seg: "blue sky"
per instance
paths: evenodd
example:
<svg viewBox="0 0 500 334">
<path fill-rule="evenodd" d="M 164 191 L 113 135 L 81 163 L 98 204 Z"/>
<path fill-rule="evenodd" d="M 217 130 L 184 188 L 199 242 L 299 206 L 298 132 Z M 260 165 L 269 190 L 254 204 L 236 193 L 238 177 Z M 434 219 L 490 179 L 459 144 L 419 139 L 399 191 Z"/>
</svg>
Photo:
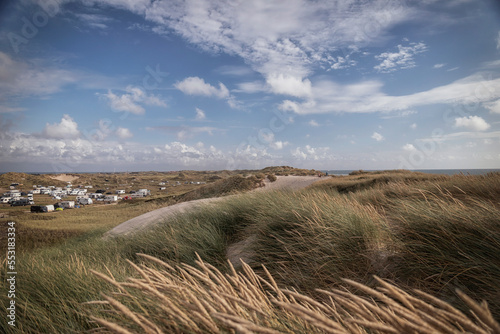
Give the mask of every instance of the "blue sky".
<svg viewBox="0 0 500 334">
<path fill-rule="evenodd" d="M 52 172 L 250 169 L 276 165 L 321 169 L 391 169 L 500 168 L 500 5 L 494 0 L 356 1 L 343 0 L 333 1 L 227 1 L 205 0 L 188 1 L 112 0 L 24 0 L 7 2 L 0 7 L 0 171 Z"/>
</svg>

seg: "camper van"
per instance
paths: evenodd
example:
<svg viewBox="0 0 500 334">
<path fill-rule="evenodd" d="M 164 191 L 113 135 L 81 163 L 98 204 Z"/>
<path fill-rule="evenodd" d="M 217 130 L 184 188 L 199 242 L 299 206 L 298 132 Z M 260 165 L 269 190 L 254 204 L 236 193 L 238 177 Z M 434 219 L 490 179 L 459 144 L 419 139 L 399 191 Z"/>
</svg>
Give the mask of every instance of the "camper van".
<svg viewBox="0 0 500 334">
<path fill-rule="evenodd" d="M 70 209 L 75 207 L 75 202 L 73 201 L 63 201 L 59 203 L 59 207 L 62 207 L 64 209 Z"/>
<path fill-rule="evenodd" d="M 107 202 L 114 202 L 118 201 L 118 196 L 116 195 L 107 195 L 106 197 L 105 195 L 104 201 Z"/>
<path fill-rule="evenodd" d="M 91 198 L 85 197 L 80 197 L 79 199 L 78 197 L 77 203 L 80 205 L 88 205 L 93 204 L 93 200 Z"/>
</svg>

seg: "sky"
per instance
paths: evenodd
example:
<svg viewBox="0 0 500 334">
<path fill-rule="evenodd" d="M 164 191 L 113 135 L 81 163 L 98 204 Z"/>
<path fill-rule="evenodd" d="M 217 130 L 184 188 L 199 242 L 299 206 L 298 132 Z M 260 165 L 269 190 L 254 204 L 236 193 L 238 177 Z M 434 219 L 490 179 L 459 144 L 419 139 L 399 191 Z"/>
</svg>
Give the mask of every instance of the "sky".
<svg viewBox="0 0 500 334">
<path fill-rule="evenodd" d="M 375 0 L 371 1 L 345 0 L 230 1 L 214 0 L 20 0 L 3 2 L 0 6 L 0 172 L 82 172 L 252 169 L 281 165 L 322 170 L 347 169 L 443 169 L 500 168 L 500 4 L 493 0 Z"/>
</svg>

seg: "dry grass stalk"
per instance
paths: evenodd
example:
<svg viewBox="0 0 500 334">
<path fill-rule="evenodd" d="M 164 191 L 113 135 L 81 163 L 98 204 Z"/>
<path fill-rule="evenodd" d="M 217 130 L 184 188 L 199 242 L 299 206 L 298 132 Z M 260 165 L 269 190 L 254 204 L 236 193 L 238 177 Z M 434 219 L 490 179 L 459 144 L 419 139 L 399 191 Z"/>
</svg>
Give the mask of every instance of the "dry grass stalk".
<svg viewBox="0 0 500 334">
<path fill-rule="evenodd" d="M 162 265 L 159 260 L 146 256 L 142 257 L 160 265 L 167 271 L 160 271 L 145 265 L 139 270 L 140 279 L 130 277 L 129 282 L 119 283 L 102 273 L 97 276 L 124 290 L 125 297 L 146 295 L 147 299 L 134 297 L 130 307 L 112 297 L 103 295 L 104 301 L 98 301 L 98 305 L 111 305 L 116 312 L 103 319 L 93 319 L 109 331 L 116 333 L 129 333 L 133 330 L 125 319 L 130 319 L 142 332 L 151 333 L 171 332 L 216 333 L 233 330 L 239 333 L 255 333 L 274 334 L 283 332 L 332 333 L 338 334 L 355 333 L 361 334 L 374 333 L 463 333 L 500 334 L 500 326 L 492 316 L 486 303 L 479 304 L 463 293 L 458 294 L 470 307 L 474 317 L 470 318 L 449 304 L 423 292 L 417 290 L 414 295 L 376 277 L 379 287 L 375 289 L 351 280 L 344 281 L 371 298 L 363 297 L 344 290 L 317 290 L 326 297 L 320 300 L 291 289 L 281 289 L 268 270 L 264 268 L 266 279 L 257 275 L 245 262 L 242 266 L 242 272 L 237 272 L 231 265 L 227 274 L 198 258 L 197 267 L 186 265 L 178 268 Z M 140 301 L 143 305 L 134 308 L 134 301 Z"/>
</svg>

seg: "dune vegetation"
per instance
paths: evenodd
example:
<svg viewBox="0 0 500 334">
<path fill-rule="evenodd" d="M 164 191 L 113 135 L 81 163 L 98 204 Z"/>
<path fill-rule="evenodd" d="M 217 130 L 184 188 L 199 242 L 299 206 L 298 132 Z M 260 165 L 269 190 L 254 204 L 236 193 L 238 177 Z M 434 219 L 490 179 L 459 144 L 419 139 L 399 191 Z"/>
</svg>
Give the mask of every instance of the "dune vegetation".
<svg viewBox="0 0 500 334">
<path fill-rule="evenodd" d="M 153 229 L 127 238 L 101 239 L 106 227 L 82 234 L 61 244 L 22 254 L 18 257 L 17 318 L 17 332 L 36 333 L 80 332 L 90 330 L 120 333 L 280 333 L 500 333 L 500 280 L 500 174 L 444 176 L 403 171 L 360 173 L 343 177 L 327 177 L 300 191 L 279 191 L 241 194 L 180 216 Z M 0 331 L 13 331 L 2 321 Z M 6 307 L 7 298 L 1 295 L 2 308 Z M 2 284 L 6 272 L 2 264 Z"/>
</svg>

